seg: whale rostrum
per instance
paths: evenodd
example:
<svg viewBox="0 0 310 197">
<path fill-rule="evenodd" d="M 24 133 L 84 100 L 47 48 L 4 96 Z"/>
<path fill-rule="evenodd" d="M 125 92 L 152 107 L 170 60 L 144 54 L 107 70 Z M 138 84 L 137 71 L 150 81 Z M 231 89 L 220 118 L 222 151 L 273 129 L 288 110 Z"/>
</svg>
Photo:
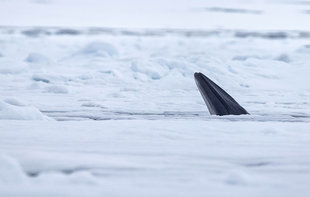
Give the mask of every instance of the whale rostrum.
<svg viewBox="0 0 310 197">
<path fill-rule="evenodd" d="M 211 115 L 217 115 L 221 116 L 226 115 L 233 115 L 250 114 L 241 106 L 226 92 L 220 87 L 202 73 L 195 73 L 194 76 L 196 84 L 204 100 Z"/>
</svg>

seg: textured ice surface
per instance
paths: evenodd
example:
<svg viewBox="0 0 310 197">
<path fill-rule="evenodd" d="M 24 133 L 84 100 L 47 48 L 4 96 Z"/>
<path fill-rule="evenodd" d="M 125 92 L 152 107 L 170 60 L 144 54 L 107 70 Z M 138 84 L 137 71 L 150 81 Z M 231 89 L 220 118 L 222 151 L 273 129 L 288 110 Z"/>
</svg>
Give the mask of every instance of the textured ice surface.
<svg viewBox="0 0 310 197">
<path fill-rule="evenodd" d="M 26 106 L 23 104 L 15 100 L 9 99 L 4 100 L 6 101 L 0 101 L 0 120 L 4 119 L 21 120 L 50 120 L 52 119 L 48 117 L 40 112 L 37 108 L 30 106 Z"/>
<path fill-rule="evenodd" d="M 115 34 L 101 32 L 95 35 L 40 35 L 33 37 L 22 35 L 18 32 L 14 34 L 1 33 L 2 49 L 7 54 L 0 59 L 1 119 L 44 119 L 48 116 L 60 121 L 16 121 L 0 120 L 0 153 L 5 155 L 0 172 L 2 183 L 0 187 L 0 195 L 22 196 L 125 196 L 229 196 L 307 196 L 310 174 L 309 135 L 310 107 L 309 103 L 310 89 L 308 82 L 310 54 L 306 51 L 308 40 L 303 38 L 271 38 L 236 37 L 232 34 L 193 36 L 164 34 L 155 36 Z M 193 73 L 201 71 L 221 86 L 249 111 L 252 115 L 216 117 L 210 116 L 194 82 Z M 39 61 L 35 63 L 24 61 L 31 51 L 43 51 L 51 61 L 47 64 Z M 29 48 L 19 48 L 26 44 Z M 84 50 L 90 46 L 92 50 Z"/>
<path fill-rule="evenodd" d="M 93 35 L 82 33 L 77 35 L 49 34 L 30 37 L 21 33 L 33 28 L 17 28 L 14 34 L 4 33 L 11 28 L 5 27 L 0 35 L 1 49 L 5 54 L 0 60 L 1 119 L 44 119 L 48 116 L 59 121 L 16 121 L 0 120 L 0 153 L 9 159 L 2 161 L 0 194 L 4 196 L 100 196 L 104 195 L 113 196 L 249 196 L 305 196 L 308 192 L 310 164 L 309 155 L 310 88 L 308 83 L 310 54 L 307 50 L 308 40 L 302 37 L 275 38 L 263 37 L 236 37 L 234 33 L 222 32 L 218 34 L 189 36 L 185 33 L 177 34 L 165 31 L 160 35 L 136 34 L 132 35 L 100 32 Z M 195 84 L 192 74 L 201 71 L 230 93 L 252 115 L 219 117 L 210 116 Z M 41 56 L 34 56 L 33 61 L 23 61 L 34 51 L 42 52 L 50 61 L 41 61 Z M 47 32 L 59 31 L 55 28 L 43 29 Z M 78 30 L 85 32 L 91 31 L 86 28 Z"/>
<path fill-rule="evenodd" d="M 108 34 L 102 32 L 95 35 L 41 35 L 37 38 L 22 36 L 18 32 L 14 34 L 1 33 L 2 43 L 1 47 L 8 54 L 0 59 L 1 87 L 1 100 L 12 97 L 22 100 L 26 103 L 36 107 L 46 114 L 59 120 L 78 119 L 132 119 L 191 118 L 205 120 L 208 114 L 204 103 L 197 90 L 193 77 L 193 72 L 202 72 L 222 87 L 253 115 L 234 119 L 270 121 L 309 121 L 309 86 L 308 82 L 310 53 L 307 53 L 308 39 L 300 38 L 286 38 L 278 39 L 245 37 L 241 38 L 228 34 L 200 36 L 172 35 L 152 36 Z M 29 56 L 29 51 L 43 51 L 50 60 L 47 65 L 44 61 L 24 62 L 25 57 Z M 27 48 L 20 48 L 21 45 L 27 45 Z M 46 31 L 57 30 L 47 28 Z M 14 38 L 14 43 L 8 37 Z M 218 117 L 207 117 L 213 119 Z"/>
<path fill-rule="evenodd" d="M 41 64 L 45 64 L 49 63 L 49 59 L 43 55 L 38 53 L 30 53 L 25 60 L 26 62 L 33 63 Z"/>
<path fill-rule="evenodd" d="M 6 154 L 10 159 L 1 160 L 0 165 L 1 178 L 17 179 L 20 183 L 12 184 L 7 181 L 1 183 L 0 188 L 1 195 L 26 196 L 38 195 L 43 196 L 100 196 L 104 195 L 121 196 L 204 196 L 208 195 L 217 196 L 307 196 L 308 191 L 310 158 L 308 149 L 310 141 L 309 124 L 292 122 L 263 122 L 249 121 L 245 122 L 186 120 L 121 120 L 99 121 L 2 121 L 0 127 L 0 150 Z"/>
</svg>

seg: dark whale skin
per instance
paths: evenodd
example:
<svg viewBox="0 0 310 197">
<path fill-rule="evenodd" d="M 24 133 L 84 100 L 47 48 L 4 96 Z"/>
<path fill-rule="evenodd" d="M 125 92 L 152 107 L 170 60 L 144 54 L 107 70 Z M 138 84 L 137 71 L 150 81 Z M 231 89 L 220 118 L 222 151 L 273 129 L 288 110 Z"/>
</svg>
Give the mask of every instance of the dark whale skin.
<svg viewBox="0 0 310 197">
<path fill-rule="evenodd" d="M 204 100 L 211 115 L 217 115 L 221 116 L 226 115 L 235 115 L 250 114 L 241 106 L 226 92 L 211 80 L 203 74 L 201 73 L 195 73 L 194 76 L 196 84 Z"/>
</svg>

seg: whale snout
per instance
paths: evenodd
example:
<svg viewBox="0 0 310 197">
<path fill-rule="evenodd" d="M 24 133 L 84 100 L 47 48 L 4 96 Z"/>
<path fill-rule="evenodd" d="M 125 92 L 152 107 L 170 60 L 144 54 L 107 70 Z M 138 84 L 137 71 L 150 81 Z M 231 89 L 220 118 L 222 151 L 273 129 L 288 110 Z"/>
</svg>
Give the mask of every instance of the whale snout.
<svg viewBox="0 0 310 197">
<path fill-rule="evenodd" d="M 250 114 L 241 106 L 226 92 L 220 87 L 216 84 L 210 79 L 201 73 L 197 71 L 194 75 L 195 81 L 199 91 L 200 91 L 201 95 L 203 98 L 211 115 L 233 115 Z"/>
</svg>

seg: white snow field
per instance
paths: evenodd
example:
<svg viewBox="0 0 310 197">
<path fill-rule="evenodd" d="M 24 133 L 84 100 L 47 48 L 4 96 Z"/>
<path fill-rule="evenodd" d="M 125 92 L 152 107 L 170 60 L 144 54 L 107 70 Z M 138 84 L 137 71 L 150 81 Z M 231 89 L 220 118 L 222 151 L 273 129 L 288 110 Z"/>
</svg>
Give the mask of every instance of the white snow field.
<svg viewBox="0 0 310 197">
<path fill-rule="evenodd" d="M 206 196 L 215 197 L 232 196 L 305 197 L 310 195 L 310 1 L 251 0 L 215 1 L 202 0 L 192 1 L 152 1 L 132 0 L 128 1 L 32 0 L 0 0 L 0 197 L 22 197 L 128 196 L 193 197 Z M 251 115 L 231 116 L 210 116 L 193 78 L 194 72 L 202 72 L 233 96 Z"/>
</svg>

